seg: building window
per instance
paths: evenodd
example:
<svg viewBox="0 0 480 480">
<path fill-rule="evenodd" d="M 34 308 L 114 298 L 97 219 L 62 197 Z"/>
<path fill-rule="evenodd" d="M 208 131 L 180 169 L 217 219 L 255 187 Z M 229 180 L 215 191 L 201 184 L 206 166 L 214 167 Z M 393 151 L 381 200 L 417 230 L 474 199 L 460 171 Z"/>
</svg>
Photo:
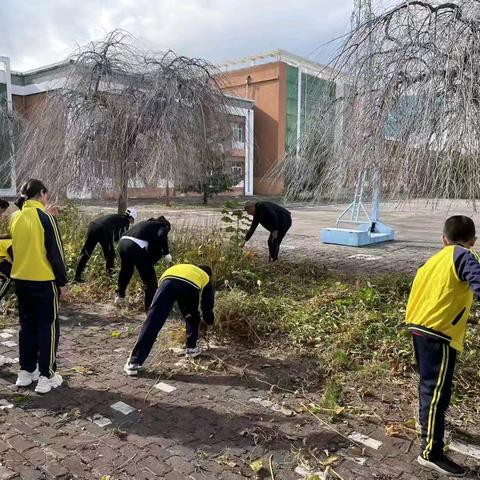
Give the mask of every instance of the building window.
<svg viewBox="0 0 480 480">
<path fill-rule="evenodd" d="M 232 124 L 233 142 L 233 148 L 239 148 L 243 149 L 244 148 L 245 140 L 245 132 L 244 125 L 240 123 L 234 123 Z"/>
<path fill-rule="evenodd" d="M 241 180 L 243 177 L 243 168 L 240 166 L 232 166 L 232 174 L 234 177 L 235 178 Z"/>
</svg>

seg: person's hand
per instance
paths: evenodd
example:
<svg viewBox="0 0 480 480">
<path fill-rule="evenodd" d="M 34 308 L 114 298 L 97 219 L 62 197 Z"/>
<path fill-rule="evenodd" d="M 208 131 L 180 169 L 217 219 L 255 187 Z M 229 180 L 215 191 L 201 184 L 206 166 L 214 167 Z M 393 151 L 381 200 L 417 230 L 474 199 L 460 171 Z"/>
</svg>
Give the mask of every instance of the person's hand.
<svg viewBox="0 0 480 480">
<path fill-rule="evenodd" d="M 51 215 L 53 216 L 57 216 L 58 214 L 59 209 L 58 205 L 54 204 L 50 205 L 47 205 L 46 208 L 46 212 Z"/>
<path fill-rule="evenodd" d="M 272 231 L 272 239 L 275 240 L 278 238 L 278 231 Z"/>
<path fill-rule="evenodd" d="M 171 255 L 170 254 L 166 254 L 168 255 L 165 255 L 164 259 L 165 257 L 165 259 L 168 263 L 172 263 L 173 261 L 173 259 Z"/>
<path fill-rule="evenodd" d="M 247 242 L 243 241 L 240 243 L 240 248 L 244 248 L 246 243 Z"/>
</svg>

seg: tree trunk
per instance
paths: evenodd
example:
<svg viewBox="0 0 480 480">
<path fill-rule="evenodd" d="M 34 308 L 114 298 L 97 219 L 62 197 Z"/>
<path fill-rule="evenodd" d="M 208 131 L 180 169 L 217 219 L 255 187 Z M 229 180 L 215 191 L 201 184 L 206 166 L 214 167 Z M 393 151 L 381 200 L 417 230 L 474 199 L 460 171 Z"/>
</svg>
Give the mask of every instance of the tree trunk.
<svg viewBox="0 0 480 480">
<path fill-rule="evenodd" d="M 166 206 L 169 207 L 171 206 L 170 201 L 170 191 L 168 179 L 166 185 L 165 203 Z"/>
<path fill-rule="evenodd" d="M 127 165 L 125 161 L 121 167 L 120 174 L 118 204 L 118 214 L 122 214 L 126 211 L 128 204 L 128 178 Z"/>
</svg>

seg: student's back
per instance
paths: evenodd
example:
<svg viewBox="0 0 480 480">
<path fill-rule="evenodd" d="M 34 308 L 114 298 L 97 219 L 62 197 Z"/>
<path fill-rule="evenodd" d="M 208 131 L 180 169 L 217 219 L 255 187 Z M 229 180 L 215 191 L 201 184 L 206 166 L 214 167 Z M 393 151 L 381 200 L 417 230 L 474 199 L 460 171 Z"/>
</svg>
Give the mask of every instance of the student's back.
<svg viewBox="0 0 480 480">
<path fill-rule="evenodd" d="M 452 348 L 462 351 L 468 316 L 473 302 L 473 291 L 466 278 L 473 269 L 480 272 L 480 268 L 474 251 L 457 245 L 449 245 L 429 259 L 417 272 L 412 288 L 407 307 L 406 316 L 409 331 L 413 333 L 419 333 L 438 339 L 442 339 L 451 344 Z"/>
<path fill-rule="evenodd" d="M 63 257 L 63 247 L 59 231 L 55 221 L 52 216 L 47 213 L 44 206 L 38 201 L 30 199 L 25 202 L 22 209 L 12 215 L 9 227 L 12 238 L 12 247 L 14 258 L 11 277 L 14 279 L 36 281 L 46 281 L 57 280 L 60 286 L 66 285 L 67 281 Z"/>
<path fill-rule="evenodd" d="M 125 235 L 149 242 L 152 242 L 157 240 L 160 233 L 164 231 L 168 233 L 169 229 L 164 222 L 157 220 L 153 219 L 140 222 L 131 227 L 125 234 Z"/>
<path fill-rule="evenodd" d="M 456 359 L 458 352 L 462 350 L 469 315 L 474 295 L 480 297 L 480 270 L 479 255 L 473 249 L 477 237 L 474 222 L 468 217 L 457 215 L 446 220 L 443 232 L 443 249 L 428 260 L 418 271 L 413 284 L 407 308 L 406 317 L 408 328 L 412 335 L 413 345 L 420 378 L 419 395 L 419 421 L 421 425 L 421 452 L 417 459 L 420 465 L 445 475 L 459 477 L 465 476 L 468 469 L 457 464 L 445 454 L 444 447 L 445 416 L 450 404 Z"/>
<path fill-rule="evenodd" d="M 163 219 L 151 219 L 146 221 L 140 222 L 132 227 L 125 233 L 125 237 L 130 237 L 138 239 L 148 243 L 147 251 L 151 259 L 154 264 L 158 262 L 162 255 L 169 255 L 168 234 L 170 230 L 170 223 Z"/>
<path fill-rule="evenodd" d="M 89 227 L 91 229 L 102 229 L 108 231 L 113 231 L 122 229 L 126 231 L 130 224 L 129 218 L 124 214 L 110 214 L 98 218 L 92 221 Z"/>
<path fill-rule="evenodd" d="M 285 208 L 279 205 L 272 202 L 266 201 L 256 202 L 256 209 L 259 223 L 268 230 L 272 230 L 276 228 L 279 224 L 283 224 L 291 220 L 291 213 Z"/>
</svg>

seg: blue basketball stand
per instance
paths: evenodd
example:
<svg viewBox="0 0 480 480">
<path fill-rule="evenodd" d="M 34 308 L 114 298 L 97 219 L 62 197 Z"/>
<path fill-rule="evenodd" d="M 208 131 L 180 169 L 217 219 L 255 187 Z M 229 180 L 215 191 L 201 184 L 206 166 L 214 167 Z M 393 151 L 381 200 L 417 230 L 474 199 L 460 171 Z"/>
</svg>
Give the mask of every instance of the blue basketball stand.
<svg viewBox="0 0 480 480">
<path fill-rule="evenodd" d="M 354 201 L 345 209 L 337 219 L 336 223 L 336 227 L 322 229 L 320 235 L 320 239 L 322 243 L 357 247 L 361 247 L 395 240 L 395 232 L 393 228 L 379 221 L 379 208 L 380 200 L 378 179 L 374 174 L 374 183 L 375 187 L 373 193 L 371 214 L 368 212 L 363 203 L 362 199 L 365 181 L 365 171 L 360 176 L 356 188 Z"/>
</svg>

